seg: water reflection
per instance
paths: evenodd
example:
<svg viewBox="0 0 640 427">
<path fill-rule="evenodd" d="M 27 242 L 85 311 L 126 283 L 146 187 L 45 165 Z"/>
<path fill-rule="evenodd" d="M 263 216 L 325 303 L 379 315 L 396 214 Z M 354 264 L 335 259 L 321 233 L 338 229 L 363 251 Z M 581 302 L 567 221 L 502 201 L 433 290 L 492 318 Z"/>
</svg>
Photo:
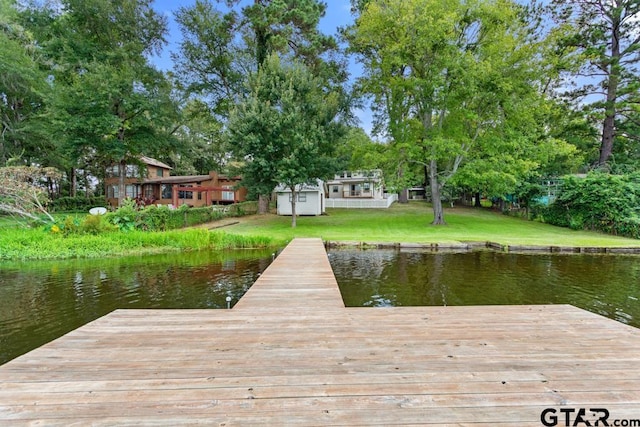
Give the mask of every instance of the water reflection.
<svg viewBox="0 0 640 427">
<path fill-rule="evenodd" d="M 637 256 L 611 255 L 577 255 L 545 254 L 527 255 L 482 251 L 457 253 L 381 250 L 334 250 L 329 254 L 346 306 L 423 306 L 517 304 L 571 304 L 640 328 L 640 260 Z"/>
<path fill-rule="evenodd" d="M 118 308 L 227 308 L 226 296 L 230 296 L 233 304 L 241 297 L 271 262 L 271 253 L 263 251 L 237 251 L 233 252 L 204 252 L 99 260 L 81 260 L 0 264 L 0 364 L 43 344 Z"/>
</svg>

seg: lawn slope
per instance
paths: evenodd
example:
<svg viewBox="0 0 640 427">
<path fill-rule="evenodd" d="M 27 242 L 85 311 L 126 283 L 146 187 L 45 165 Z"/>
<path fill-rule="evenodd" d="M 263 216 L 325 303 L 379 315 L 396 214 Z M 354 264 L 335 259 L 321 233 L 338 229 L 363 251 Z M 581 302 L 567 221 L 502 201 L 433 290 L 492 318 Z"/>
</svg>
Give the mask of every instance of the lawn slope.
<svg viewBox="0 0 640 427">
<path fill-rule="evenodd" d="M 239 224 L 224 229 L 229 233 L 244 235 L 267 236 L 280 240 L 289 240 L 295 237 L 319 237 L 325 240 L 332 241 L 406 243 L 435 243 L 450 244 L 464 242 L 494 242 L 505 245 L 568 246 L 589 247 L 640 247 L 640 240 L 624 238 L 586 231 L 577 231 L 512 217 L 486 209 L 460 208 L 447 209 L 445 213 L 446 226 L 430 226 L 433 217 L 431 207 L 424 202 L 413 202 L 407 205 L 395 204 L 389 209 L 327 209 L 327 215 L 316 217 L 299 217 L 295 229 L 291 229 L 291 218 L 272 215 L 257 215 L 243 219 Z"/>
</svg>

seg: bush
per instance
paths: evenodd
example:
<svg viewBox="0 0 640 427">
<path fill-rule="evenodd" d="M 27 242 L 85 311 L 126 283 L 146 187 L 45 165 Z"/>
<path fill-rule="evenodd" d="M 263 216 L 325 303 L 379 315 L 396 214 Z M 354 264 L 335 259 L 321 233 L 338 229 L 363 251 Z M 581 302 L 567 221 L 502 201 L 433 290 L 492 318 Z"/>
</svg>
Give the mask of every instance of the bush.
<svg viewBox="0 0 640 427">
<path fill-rule="evenodd" d="M 126 200 L 118 210 L 106 215 L 108 221 L 122 231 L 138 230 L 149 231 L 162 231 L 197 225 L 217 220 L 226 217 L 237 217 L 257 212 L 257 202 L 247 202 L 224 206 L 212 206 L 193 208 L 184 205 L 177 209 L 171 209 L 166 206 L 159 206 L 151 205 L 141 209 L 132 201 Z"/>
<path fill-rule="evenodd" d="M 135 202 L 128 199 L 123 202 L 123 203 L 115 212 L 107 214 L 107 220 L 118 229 L 122 231 L 130 231 L 135 229 L 138 223 L 138 212 L 136 208 Z"/>
<path fill-rule="evenodd" d="M 640 218 L 634 217 L 621 221 L 616 225 L 614 234 L 640 239 Z"/>
<path fill-rule="evenodd" d="M 104 196 L 87 197 L 85 196 L 79 196 L 75 197 L 60 197 L 51 201 L 49 204 L 49 208 L 51 212 L 88 212 L 91 208 L 99 206 L 107 206 L 107 202 Z"/>
<path fill-rule="evenodd" d="M 637 220 L 640 207 L 640 175 L 612 175 L 601 173 L 592 173 L 585 178 L 569 177 L 564 183 L 561 191 L 554 203 L 543 211 L 544 221 L 550 224 L 577 229 L 585 229 L 633 237 L 637 236 L 638 221 Z"/>
<path fill-rule="evenodd" d="M 84 220 L 80 225 L 80 229 L 82 233 L 97 235 L 109 231 L 113 231 L 114 229 L 108 222 L 104 220 L 102 215 L 87 215 Z"/>
</svg>

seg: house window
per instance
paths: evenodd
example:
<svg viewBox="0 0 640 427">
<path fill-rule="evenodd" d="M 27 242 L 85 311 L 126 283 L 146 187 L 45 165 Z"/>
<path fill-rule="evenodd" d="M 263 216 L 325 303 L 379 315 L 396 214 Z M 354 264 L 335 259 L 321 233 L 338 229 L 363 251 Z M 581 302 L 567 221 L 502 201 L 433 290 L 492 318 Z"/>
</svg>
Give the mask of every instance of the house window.
<svg viewBox="0 0 640 427">
<path fill-rule="evenodd" d="M 154 191 L 153 185 L 150 185 L 148 184 L 144 186 L 144 197 L 146 198 L 150 198 L 154 197 Z"/>
<path fill-rule="evenodd" d="M 125 193 L 127 198 L 134 198 L 138 196 L 137 186 L 133 185 L 126 185 L 126 191 Z"/>
<path fill-rule="evenodd" d="M 161 198 L 164 199 L 171 199 L 172 197 L 172 187 L 171 185 L 163 184 L 161 187 Z"/>
<path fill-rule="evenodd" d="M 156 172 L 157 177 L 163 177 L 163 169 L 159 168 L 158 169 L 157 167 Z"/>
<path fill-rule="evenodd" d="M 233 190 L 232 192 L 232 188 L 228 186 L 223 186 L 223 189 L 226 191 L 222 191 L 222 200 L 227 201 L 234 201 L 235 199 L 235 195 Z"/>
<path fill-rule="evenodd" d="M 119 165 L 112 165 L 106 169 L 106 176 L 109 177 L 119 177 Z"/>
<path fill-rule="evenodd" d="M 193 199 L 193 193 L 192 191 L 180 190 L 179 193 L 178 198 L 181 199 Z M 185 185 L 182 187 L 192 187 L 192 185 L 188 184 L 190 185 Z"/>
<path fill-rule="evenodd" d="M 296 199 L 297 197 L 297 202 L 305 203 L 307 199 L 306 194 L 307 193 L 302 194 L 298 193 Z M 292 200 L 292 195 L 293 194 L 289 193 L 289 202 L 293 201 Z"/>
<path fill-rule="evenodd" d="M 137 165 L 126 165 L 126 177 L 131 178 L 138 177 L 139 175 L 139 170 Z"/>
<path fill-rule="evenodd" d="M 334 193 L 339 193 L 339 187 L 337 186 L 333 186 L 332 191 Z"/>
<path fill-rule="evenodd" d="M 365 182 L 363 185 L 363 191 L 366 192 L 370 192 L 371 188 L 370 188 L 371 186 L 369 182 Z"/>
<path fill-rule="evenodd" d="M 108 194 L 107 197 L 110 198 L 117 199 L 119 196 L 119 189 L 118 185 L 110 185 L 107 190 Z"/>
</svg>

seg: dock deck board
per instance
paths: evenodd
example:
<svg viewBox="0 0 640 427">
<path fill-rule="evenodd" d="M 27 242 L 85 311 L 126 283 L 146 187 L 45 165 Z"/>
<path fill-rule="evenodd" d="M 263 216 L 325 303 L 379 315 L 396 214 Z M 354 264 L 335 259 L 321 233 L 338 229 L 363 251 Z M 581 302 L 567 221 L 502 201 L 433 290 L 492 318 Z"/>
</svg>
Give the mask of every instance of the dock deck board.
<svg viewBox="0 0 640 427">
<path fill-rule="evenodd" d="M 540 415 L 545 408 L 606 408 L 614 419 L 640 419 L 640 330 L 568 305 L 441 307 L 344 308 L 320 240 L 294 240 L 232 310 L 117 310 L 0 367 L 0 424 L 79 425 L 343 425 L 414 425 L 541 426 Z"/>
</svg>

